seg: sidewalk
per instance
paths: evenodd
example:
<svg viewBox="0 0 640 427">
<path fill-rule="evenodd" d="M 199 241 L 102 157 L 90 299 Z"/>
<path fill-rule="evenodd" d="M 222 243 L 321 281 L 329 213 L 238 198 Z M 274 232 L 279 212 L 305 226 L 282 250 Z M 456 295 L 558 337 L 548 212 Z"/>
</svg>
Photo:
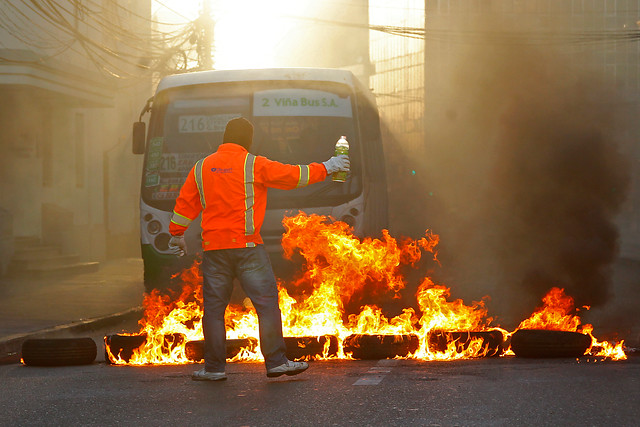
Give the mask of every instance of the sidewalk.
<svg viewBox="0 0 640 427">
<path fill-rule="evenodd" d="M 133 258 L 104 261 L 97 272 L 64 277 L 37 279 L 2 277 L 0 281 L 0 347 L 8 343 L 16 343 L 31 335 L 53 330 L 72 328 L 78 325 L 88 327 L 94 323 L 104 323 L 122 316 L 131 315 L 139 315 L 144 292 L 142 259 Z"/>
</svg>

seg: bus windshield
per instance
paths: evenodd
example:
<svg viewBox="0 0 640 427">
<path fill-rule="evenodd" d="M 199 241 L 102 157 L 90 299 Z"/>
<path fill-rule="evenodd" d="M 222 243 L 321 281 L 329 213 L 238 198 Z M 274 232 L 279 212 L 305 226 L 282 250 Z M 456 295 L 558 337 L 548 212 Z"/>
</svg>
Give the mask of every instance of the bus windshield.
<svg viewBox="0 0 640 427">
<path fill-rule="evenodd" d="M 268 208 L 282 209 L 327 206 L 344 203 L 358 196 L 362 185 L 359 143 L 354 116 L 354 96 L 348 86 L 335 83 L 293 82 L 243 82 L 239 83 L 219 83 L 170 89 L 157 95 L 154 104 L 144 169 L 142 196 L 146 203 L 157 208 L 170 211 L 191 167 L 200 159 L 216 151 L 221 142 L 226 123 L 234 117 L 247 117 L 254 125 L 254 140 L 250 152 L 284 163 L 301 164 L 325 161 L 333 155 L 336 141 L 344 134 L 350 143 L 351 176 L 346 183 L 336 183 L 327 178 L 323 183 L 288 191 L 269 189 Z"/>
</svg>

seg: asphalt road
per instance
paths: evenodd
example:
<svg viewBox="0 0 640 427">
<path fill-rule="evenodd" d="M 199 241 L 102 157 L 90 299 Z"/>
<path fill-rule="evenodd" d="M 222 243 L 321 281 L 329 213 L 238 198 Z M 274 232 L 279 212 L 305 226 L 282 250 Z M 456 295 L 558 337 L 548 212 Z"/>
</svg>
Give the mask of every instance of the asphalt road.
<svg viewBox="0 0 640 427">
<path fill-rule="evenodd" d="M 197 382 L 190 379 L 191 372 L 202 365 L 144 367 L 118 367 L 99 363 L 83 366 L 50 368 L 21 366 L 17 364 L 0 366 L 0 425 L 171 425 L 189 426 L 212 425 L 238 426 L 339 425 L 442 425 L 539 426 L 543 425 L 638 426 L 640 422 L 640 358 L 635 356 L 623 362 L 603 362 L 569 359 L 532 359 L 502 358 L 447 362 L 423 362 L 396 360 L 311 362 L 310 370 L 297 376 L 267 379 L 263 365 L 255 363 L 236 363 L 227 365 L 228 380 L 223 382 Z"/>
</svg>

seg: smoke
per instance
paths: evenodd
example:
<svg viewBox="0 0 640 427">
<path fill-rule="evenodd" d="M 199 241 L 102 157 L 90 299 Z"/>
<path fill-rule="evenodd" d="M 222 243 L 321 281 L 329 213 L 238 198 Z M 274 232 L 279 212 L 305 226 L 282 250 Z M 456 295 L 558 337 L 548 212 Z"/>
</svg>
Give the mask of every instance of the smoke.
<svg viewBox="0 0 640 427">
<path fill-rule="evenodd" d="M 586 69 L 584 57 L 570 56 L 551 46 L 537 47 L 532 44 L 484 43 L 479 35 L 472 42 L 449 46 L 449 60 L 427 63 L 427 75 L 433 75 L 427 86 L 426 118 L 425 191 L 435 194 L 425 213 L 431 227 L 442 236 L 441 259 L 450 277 L 473 299 L 490 294 L 492 310 L 515 323 L 528 315 L 552 286 L 563 287 L 578 305 L 600 306 L 610 298 L 611 262 L 616 258 L 618 233 L 613 221 L 624 200 L 628 184 L 628 166 L 618 151 L 616 136 L 615 95 L 606 89 L 601 76 Z"/>
</svg>

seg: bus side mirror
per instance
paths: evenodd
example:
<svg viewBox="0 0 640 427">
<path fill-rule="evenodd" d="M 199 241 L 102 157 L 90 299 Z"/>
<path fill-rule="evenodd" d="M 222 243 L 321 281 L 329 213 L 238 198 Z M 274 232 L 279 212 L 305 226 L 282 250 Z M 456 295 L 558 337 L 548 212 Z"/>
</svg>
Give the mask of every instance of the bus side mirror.
<svg viewBox="0 0 640 427">
<path fill-rule="evenodd" d="M 145 122 L 140 121 L 138 122 L 134 122 L 133 126 L 132 141 L 132 150 L 133 154 L 144 154 L 145 150 L 146 130 L 146 126 Z"/>
</svg>

